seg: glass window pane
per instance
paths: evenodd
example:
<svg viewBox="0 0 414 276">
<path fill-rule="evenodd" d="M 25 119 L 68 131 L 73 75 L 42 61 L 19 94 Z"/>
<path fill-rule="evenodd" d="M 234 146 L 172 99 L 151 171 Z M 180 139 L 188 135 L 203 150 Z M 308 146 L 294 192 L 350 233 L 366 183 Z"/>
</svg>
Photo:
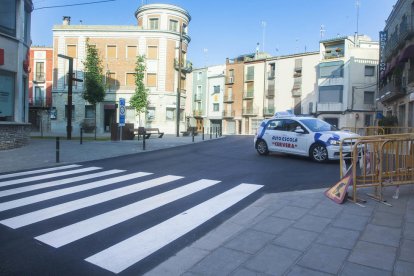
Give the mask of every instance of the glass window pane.
<svg viewBox="0 0 414 276">
<path fill-rule="evenodd" d="M 85 108 L 85 118 L 95 118 L 94 106 L 92 105 L 86 105 Z"/>
<path fill-rule="evenodd" d="M 2 0 L 1 2 L 0 15 L 0 31 L 12 36 L 16 36 L 16 1 L 14 0 Z"/>
<path fill-rule="evenodd" d="M 342 101 L 342 93 L 343 87 L 342 85 L 339 85 L 335 86 L 325 86 L 319 87 L 319 102 L 322 103 L 341 103 Z"/>
<path fill-rule="evenodd" d="M 14 113 L 14 99 L 15 81 L 15 77 L 14 73 L 3 71 L 0 70 L 0 121 L 12 121 Z"/>
</svg>

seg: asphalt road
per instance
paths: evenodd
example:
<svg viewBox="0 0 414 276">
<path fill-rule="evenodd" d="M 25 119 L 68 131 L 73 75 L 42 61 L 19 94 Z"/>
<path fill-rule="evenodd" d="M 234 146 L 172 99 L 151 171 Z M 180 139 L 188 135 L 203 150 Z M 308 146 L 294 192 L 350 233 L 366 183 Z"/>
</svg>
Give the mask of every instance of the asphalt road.
<svg viewBox="0 0 414 276">
<path fill-rule="evenodd" d="M 99 254 L 96 258 L 92 257 L 133 236 L 148 233 L 149 237 L 157 234 L 156 240 L 161 241 L 179 231 L 185 231 L 178 238 L 161 246 L 152 253 L 147 254 L 137 262 L 133 262 L 120 270 L 123 275 L 138 275 L 144 273 L 196 240 L 258 198 L 264 193 L 270 193 L 327 187 L 336 183 L 339 177 L 339 162 L 333 162 L 322 164 L 315 163 L 306 158 L 275 154 L 267 156 L 259 156 L 254 149 L 252 136 L 234 136 L 185 146 L 82 163 L 82 168 L 98 167 L 107 170 L 125 170 L 114 177 L 140 172 L 151 173 L 139 177 L 139 181 L 150 181 L 168 176 L 176 179 L 165 185 L 159 185 L 137 192 L 128 192 L 122 196 L 116 197 L 120 190 L 143 184 L 135 179 L 131 179 L 118 183 L 114 180 L 91 189 L 52 197 L 48 193 L 60 193 L 75 186 L 89 185 L 91 180 L 80 180 L 76 185 L 68 184 L 23 192 L 19 189 L 48 182 L 50 180 L 35 180 L 15 186 L 4 186 L 0 179 L 0 263 L 0 274 L 35 275 L 109 275 L 117 269 L 112 266 L 112 260 L 119 256 L 122 262 L 128 258 L 130 251 L 140 251 L 144 237 L 131 249 L 122 251 L 125 256 L 114 255 L 106 262 L 101 260 Z M 197 187 L 202 179 L 215 180 L 214 184 L 141 214 L 132 216 L 127 220 L 119 222 L 59 247 L 50 246 L 53 241 L 51 237 L 38 238 L 59 229 L 106 214 L 105 225 L 118 217 L 111 212 L 161 194 L 178 189 L 196 181 Z M 253 188 L 252 192 L 239 197 L 239 192 L 235 193 L 236 201 L 228 207 L 218 210 L 218 215 L 202 220 L 200 224 L 186 230 L 180 230 L 180 221 L 183 215 L 191 215 L 193 207 L 200 206 L 199 210 L 194 210 L 196 218 L 203 217 L 221 204 L 226 204 L 227 199 L 203 207 L 211 198 L 221 197 L 225 192 L 243 187 Z M 47 216 L 56 211 L 58 215 L 37 221 L 39 216 L 38 211 Z M 94 179 L 101 183 L 114 176 L 101 176 Z M 15 201 L 22 205 L 7 209 L 8 204 Z M 25 204 L 32 196 L 41 198 L 30 204 Z M 78 227 L 72 233 L 82 232 L 88 227 Z M 53 239 L 61 241 L 68 235 L 58 235 Z M 57 181 L 68 178 L 70 176 L 57 176 Z M 164 195 L 153 201 L 156 203 L 165 199 Z M 11 226 L 9 219 L 22 226 Z M 131 210 L 126 213 L 133 213 L 146 205 Z M 103 194 L 111 199 L 102 202 Z M 122 216 L 125 212 L 120 212 L 117 216 Z M 27 223 L 33 218 L 35 223 Z M 163 232 L 158 228 L 164 225 Z M 178 228 L 173 231 L 171 227 Z"/>
</svg>

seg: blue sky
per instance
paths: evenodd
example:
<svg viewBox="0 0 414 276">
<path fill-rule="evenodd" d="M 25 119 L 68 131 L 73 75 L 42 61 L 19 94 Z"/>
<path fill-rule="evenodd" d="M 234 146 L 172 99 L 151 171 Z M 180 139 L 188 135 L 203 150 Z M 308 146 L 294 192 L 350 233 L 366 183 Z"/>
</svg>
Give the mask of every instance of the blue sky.
<svg viewBox="0 0 414 276">
<path fill-rule="evenodd" d="M 357 28 L 357 15 L 356 0 L 205 0 L 117 0 L 112 2 L 70 7 L 34 10 L 32 16 L 32 35 L 33 45 L 39 45 L 52 46 L 52 26 L 62 22 L 62 16 L 71 16 L 71 24 L 79 24 L 82 19 L 83 24 L 94 25 L 136 25 L 134 13 L 141 3 L 163 3 L 177 5 L 187 10 L 191 14 L 192 19 L 189 25 L 189 34 L 192 39 L 189 48 L 188 59 L 192 61 L 195 67 L 223 64 L 227 57 L 233 58 L 239 55 L 254 52 L 258 42 L 261 49 L 273 55 L 283 55 L 301 52 L 318 50 L 319 45 L 321 24 L 325 26 L 324 39 L 347 35 L 353 35 Z M 397 0 L 359 0 L 359 33 L 368 35 L 374 40 L 378 41 L 378 32 L 384 28 L 386 20 Z M 36 8 L 47 6 L 93 2 L 98 0 L 32 0 Z"/>
</svg>

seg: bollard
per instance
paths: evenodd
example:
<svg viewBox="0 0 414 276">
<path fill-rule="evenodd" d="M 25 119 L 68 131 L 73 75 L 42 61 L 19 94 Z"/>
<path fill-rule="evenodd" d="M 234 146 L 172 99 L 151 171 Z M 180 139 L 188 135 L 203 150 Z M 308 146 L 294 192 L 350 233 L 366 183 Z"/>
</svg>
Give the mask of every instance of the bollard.
<svg viewBox="0 0 414 276">
<path fill-rule="evenodd" d="M 210 127 L 210 139 L 212 139 L 212 127 Z"/>
<path fill-rule="evenodd" d="M 80 144 L 84 143 L 83 142 L 83 128 L 80 128 Z"/>
<path fill-rule="evenodd" d="M 143 138 L 143 150 L 147 149 L 146 148 L 146 136 L 145 138 L 146 134 L 144 131 Z"/>
<path fill-rule="evenodd" d="M 218 127 L 215 127 L 215 138 L 219 137 L 218 136 Z"/>
<path fill-rule="evenodd" d="M 194 142 L 194 129 L 195 129 L 193 126 L 192 131 L 192 142 Z"/>
<path fill-rule="evenodd" d="M 204 142 L 204 126 L 202 129 L 202 139 Z"/>
<path fill-rule="evenodd" d="M 59 139 L 61 138 L 57 137 L 56 138 L 56 163 L 59 163 L 60 162 L 59 158 L 60 144 Z"/>
</svg>

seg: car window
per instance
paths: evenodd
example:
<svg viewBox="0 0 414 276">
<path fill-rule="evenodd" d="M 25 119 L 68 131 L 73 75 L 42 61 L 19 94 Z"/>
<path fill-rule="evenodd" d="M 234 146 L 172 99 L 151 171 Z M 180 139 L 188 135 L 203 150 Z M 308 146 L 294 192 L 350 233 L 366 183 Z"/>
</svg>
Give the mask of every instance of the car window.
<svg viewBox="0 0 414 276">
<path fill-rule="evenodd" d="M 267 127 L 268 130 L 281 130 L 283 129 L 283 125 L 281 120 L 273 120 L 275 121 L 270 121 Z"/>
<path fill-rule="evenodd" d="M 302 119 L 301 122 L 313 132 L 319 132 L 328 131 L 337 130 L 337 128 L 322 120 L 318 119 Z"/>
<path fill-rule="evenodd" d="M 285 124 L 284 127 L 285 131 L 291 132 L 295 132 L 295 131 L 297 127 L 301 127 L 301 126 L 297 121 L 293 120 L 285 120 Z"/>
</svg>

